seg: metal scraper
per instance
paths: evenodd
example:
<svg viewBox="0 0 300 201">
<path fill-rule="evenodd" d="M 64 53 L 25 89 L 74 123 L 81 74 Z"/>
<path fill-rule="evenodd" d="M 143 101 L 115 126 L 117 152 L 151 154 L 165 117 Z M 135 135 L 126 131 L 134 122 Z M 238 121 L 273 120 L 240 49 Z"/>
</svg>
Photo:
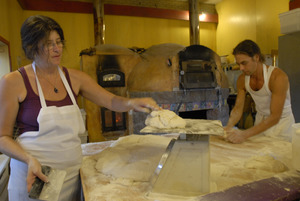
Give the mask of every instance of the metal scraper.
<svg viewBox="0 0 300 201">
<path fill-rule="evenodd" d="M 30 198 L 35 199 L 50 201 L 57 201 L 63 184 L 64 183 L 64 179 L 66 175 L 66 171 L 64 170 L 60 170 L 52 168 L 48 166 L 42 166 L 42 171 L 48 178 L 49 182 L 47 183 L 43 182 L 42 180 L 37 177 L 36 177 L 35 181 L 32 186 L 29 196 Z"/>
<path fill-rule="evenodd" d="M 210 164 L 209 141 L 209 135 L 187 134 L 180 134 L 177 140 L 173 139 L 171 140 L 156 169 L 150 180 L 151 188 L 147 195 L 149 197 L 155 197 L 156 194 L 167 195 L 167 197 L 178 196 L 187 197 L 198 196 L 209 192 L 210 188 Z"/>
</svg>

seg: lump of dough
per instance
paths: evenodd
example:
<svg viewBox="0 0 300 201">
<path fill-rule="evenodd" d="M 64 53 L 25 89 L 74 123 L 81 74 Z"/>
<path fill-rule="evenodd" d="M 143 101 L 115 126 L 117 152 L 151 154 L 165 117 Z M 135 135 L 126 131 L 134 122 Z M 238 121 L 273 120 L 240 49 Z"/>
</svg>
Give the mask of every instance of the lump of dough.
<svg viewBox="0 0 300 201">
<path fill-rule="evenodd" d="M 161 110 L 157 111 L 152 111 L 147 117 L 145 121 L 145 123 L 148 127 L 149 126 L 157 128 L 185 128 L 186 124 L 185 120 L 177 115 L 173 111 L 167 110 Z"/>
<path fill-rule="evenodd" d="M 116 178 L 129 179 L 127 180 L 142 182 L 149 181 L 157 166 L 171 139 L 166 137 L 161 136 L 147 135 L 129 135 L 131 136 L 120 137 L 117 141 L 94 157 L 97 162 L 95 166 L 96 170 L 101 173 L 106 175 L 110 175 Z"/>
<path fill-rule="evenodd" d="M 261 156 L 253 156 L 248 160 L 244 163 L 244 167 L 250 169 L 255 169 L 262 170 L 270 172 L 278 173 L 283 172 L 287 170 L 287 168 L 281 161 L 277 160 L 273 157 L 269 155 L 263 155 Z"/>
</svg>

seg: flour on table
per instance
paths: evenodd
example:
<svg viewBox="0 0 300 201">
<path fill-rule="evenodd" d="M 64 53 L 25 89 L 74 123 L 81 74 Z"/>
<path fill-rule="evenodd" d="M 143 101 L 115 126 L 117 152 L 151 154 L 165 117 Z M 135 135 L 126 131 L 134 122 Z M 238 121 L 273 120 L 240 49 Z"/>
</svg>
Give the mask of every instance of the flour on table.
<svg viewBox="0 0 300 201">
<path fill-rule="evenodd" d="M 150 135 L 145 136 L 137 135 L 131 135 L 129 136 L 120 138 L 120 139 L 104 150 L 97 155 L 98 160 L 95 167 L 96 167 L 97 171 L 102 173 L 106 175 L 110 175 L 116 178 L 121 178 L 128 179 L 134 181 L 149 181 L 157 166 L 163 153 L 165 152 L 166 148 L 172 138 L 166 138 L 166 137 Z"/>
<path fill-rule="evenodd" d="M 186 124 L 185 120 L 178 116 L 175 112 L 168 110 L 161 110 L 157 111 L 152 111 L 147 117 L 145 121 L 145 123 L 147 126 L 151 126 L 157 128 L 185 128 Z"/>
<path fill-rule="evenodd" d="M 257 169 L 266 171 L 271 172 L 278 173 L 283 172 L 287 170 L 287 168 L 281 161 L 277 160 L 273 157 L 270 155 L 263 155 L 261 156 L 253 156 L 248 160 L 244 163 L 244 167 L 250 169 Z"/>
<path fill-rule="evenodd" d="M 149 197 L 145 196 L 149 191 L 150 184 L 149 178 L 155 170 L 160 159 L 171 139 L 179 136 L 171 133 L 163 136 L 151 135 L 131 135 L 120 138 L 116 141 L 106 142 L 88 143 L 83 149 L 91 149 L 85 157 L 81 170 L 82 181 L 84 194 L 86 201 L 122 201 L 126 200 L 135 201 L 166 201 L 175 200 L 175 198 L 167 199 L 161 195 L 157 195 L 157 197 Z M 280 175 L 271 167 L 269 171 L 265 171 L 266 168 L 253 165 L 254 158 L 265 162 L 274 160 L 282 162 L 288 169 L 292 169 L 292 143 L 264 136 L 255 136 L 241 144 L 236 144 L 228 143 L 216 136 L 210 136 L 210 153 L 211 163 L 210 186 L 211 192 L 217 192 L 236 186 Z M 152 168 L 145 167 L 146 161 L 140 162 L 149 156 L 153 161 Z M 102 153 L 96 152 L 95 147 L 97 144 Z M 200 200 L 202 197 L 191 197 L 191 200 Z M 272 157 L 262 160 L 264 155 L 268 155 Z M 110 157 L 109 151 L 104 151 L 108 149 L 113 152 Z M 146 146 L 144 152 L 141 146 Z M 186 200 L 177 198 L 176 201 Z M 285 172 L 290 175 L 290 170 Z M 117 161 L 115 160 L 126 160 L 124 161 Z M 253 167 L 253 169 L 244 166 Z"/>
</svg>

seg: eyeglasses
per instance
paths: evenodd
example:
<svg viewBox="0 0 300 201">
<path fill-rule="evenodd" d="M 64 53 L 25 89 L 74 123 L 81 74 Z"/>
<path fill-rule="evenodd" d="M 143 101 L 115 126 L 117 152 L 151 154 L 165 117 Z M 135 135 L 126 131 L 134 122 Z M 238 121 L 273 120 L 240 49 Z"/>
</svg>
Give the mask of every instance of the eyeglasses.
<svg viewBox="0 0 300 201">
<path fill-rule="evenodd" d="M 48 50 L 53 50 L 56 46 L 58 48 L 62 48 L 63 46 L 63 41 L 61 40 L 53 42 L 51 41 L 47 42 L 46 46 Z"/>
</svg>

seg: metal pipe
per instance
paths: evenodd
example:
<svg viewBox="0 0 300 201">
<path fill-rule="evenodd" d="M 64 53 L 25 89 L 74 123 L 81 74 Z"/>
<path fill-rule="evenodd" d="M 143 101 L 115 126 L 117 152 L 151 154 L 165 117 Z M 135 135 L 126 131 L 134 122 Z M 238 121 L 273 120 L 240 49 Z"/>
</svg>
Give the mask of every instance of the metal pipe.
<svg viewBox="0 0 300 201">
<path fill-rule="evenodd" d="M 106 43 L 105 42 L 105 32 L 104 15 L 104 5 L 103 0 L 94 0 L 94 7 L 95 11 L 94 15 L 95 23 L 94 21 L 95 31 L 94 29 L 95 35 L 95 46 Z"/>
<path fill-rule="evenodd" d="M 200 43 L 199 25 L 199 21 L 198 6 L 198 0 L 189 0 L 189 13 L 190 31 L 190 45 L 199 45 Z"/>
</svg>

